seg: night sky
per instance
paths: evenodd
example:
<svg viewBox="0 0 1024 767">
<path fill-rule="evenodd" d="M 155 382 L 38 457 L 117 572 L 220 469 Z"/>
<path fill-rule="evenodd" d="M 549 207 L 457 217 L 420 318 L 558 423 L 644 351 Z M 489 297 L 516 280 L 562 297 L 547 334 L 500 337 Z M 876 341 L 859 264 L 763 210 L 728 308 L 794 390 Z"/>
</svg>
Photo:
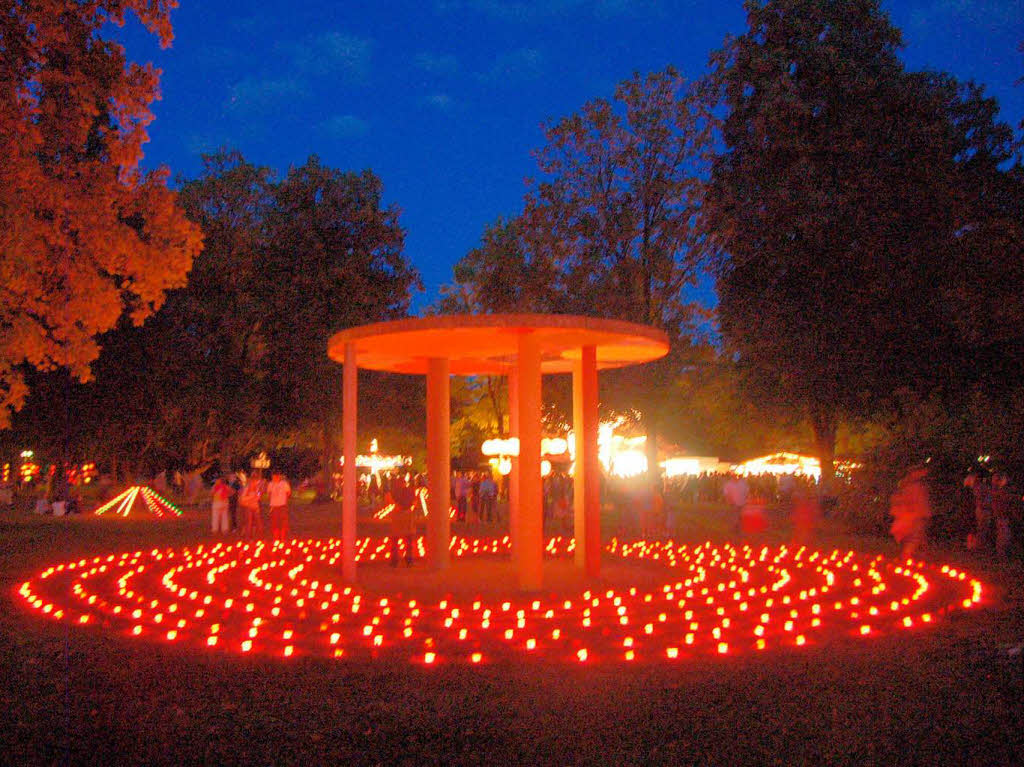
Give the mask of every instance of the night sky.
<svg viewBox="0 0 1024 767">
<path fill-rule="evenodd" d="M 634 71 L 647 72 L 673 65 L 691 79 L 704 73 L 708 55 L 729 34 L 745 30 L 741 0 L 436 0 L 348 3 L 320 1 L 239 3 L 216 0 L 183 0 L 172 16 L 175 42 L 165 51 L 135 23 L 119 33 L 133 61 L 154 61 L 165 72 L 145 164 L 169 166 L 173 175 L 195 176 L 200 171 L 200 154 L 223 146 L 240 149 L 248 160 L 282 171 L 316 153 L 325 164 L 344 169 L 372 168 L 384 181 L 387 201 L 399 204 L 407 233 L 407 255 L 422 274 L 426 290 L 413 301 L 417 311 L 435 299 L 439 285 L 451 280 L 451 266 L 478 242 L 486 223 L 520 211 L 525 178 L 535 171 L 530 152 L 541 144 L 540 122 L 570 114 L 591 98 L 610 97 L 616 84 Z M 982 83 L 1002 104 L 1002 118 L 1016 125 L 1024 115 L 1024 57 L 1017 49 L 1024 36 L 1024 4 L 1019 0 L 892 0 L 883 4 L 905 36 L 904 58 L 911 68 L 934 68 Z"/>
</svg>

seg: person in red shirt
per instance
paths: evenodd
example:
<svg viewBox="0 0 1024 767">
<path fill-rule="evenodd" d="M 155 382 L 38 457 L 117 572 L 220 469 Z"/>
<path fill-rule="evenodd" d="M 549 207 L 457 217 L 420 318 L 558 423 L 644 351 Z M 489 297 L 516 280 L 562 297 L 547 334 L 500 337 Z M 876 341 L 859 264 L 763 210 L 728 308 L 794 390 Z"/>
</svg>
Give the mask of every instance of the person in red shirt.
<svg viewBox="0 0 1024 767">
<path fill-rule="evenodd" d="M 230 528 L 228 515 L 229 501 L 234 491 L 223 477 L 219 477 L 214 484 L 211 494 L 211 514 L 212 532 L 217 533 L 227 533 Z"/>
</svg>

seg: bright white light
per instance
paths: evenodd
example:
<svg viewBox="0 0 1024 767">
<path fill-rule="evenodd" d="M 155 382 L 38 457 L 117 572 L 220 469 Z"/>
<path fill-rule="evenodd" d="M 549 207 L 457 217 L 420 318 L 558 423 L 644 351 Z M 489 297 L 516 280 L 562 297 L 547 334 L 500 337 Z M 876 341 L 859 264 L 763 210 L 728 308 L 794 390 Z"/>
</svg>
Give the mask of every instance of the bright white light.
<svg viewBox="0 0 1024 767">
<path fill-rule="evenodd" d="M 543 438 L 542 441 L 541 451 L 543 455 L 561 455 L 567 452 L 568 446 L 567 440 L 563 438 Z"/>
<path fill-rule="evenodd" d="M 646 472 L 648 464 L 646 455 L 638 451 L 629 450 L 617 452 L 615 455 L 609 472 L 614 476 L 626 478 L 636 476 Z"/>
<path fill-rule="evenodd" d="M 668 458 L 660 464 L 664 468 L 665 477 L 669 478 L 686 475 L 699 475 L 701 472 L 700 461 L 695 458 L 680 458 Z"/>
<path fill-rule="evenodd" d="M 732 467 L 733 471 L 741 475 L 756 474 L 772 474 L 776 475 L 793 474 L 800 474 L 810 476 L 817 480 L 820 476 L 820 463 L 816 458 L 783 452 L 754 459 Z"/>
<path fill-rule="evenodd" d="M 518 438 L 512 437 L 505 439 L 493 439 L 485 440 L 481 447 L 481 452 L 487 456 L 519 456 L 519 442 Z"/>
</svg>

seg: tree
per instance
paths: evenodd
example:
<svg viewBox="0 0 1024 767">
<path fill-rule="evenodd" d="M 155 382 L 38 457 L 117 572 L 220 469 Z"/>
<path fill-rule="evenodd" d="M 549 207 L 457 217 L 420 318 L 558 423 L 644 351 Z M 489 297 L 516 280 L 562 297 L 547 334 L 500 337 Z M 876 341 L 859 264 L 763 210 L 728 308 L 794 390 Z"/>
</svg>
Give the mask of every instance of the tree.
<svg viewBox="0 0 1024 767">
<path fill-rule="evenodd" d="M 279 181 L 269 169 L 252 165 L 237 151 L 222 151 L 204 158 L 204 171 L 198 178 L 181 182 L 181 199 L 190 218 L 202 227 L 207 247 L 195 260 L 186 288 L 171 291 L 163 307 L 140 328 L 123 327 L 104 338 L 112 354 L 102 353 L 96 365 L 96 379 L 84 396 L 81 412 L 102 414 L 90 430 L 104 439 L 109 453 L 202 467 L 218 460 L 224 468 L 256 450 L 293 446 L 316 447 L 329 462 L 340 425 L 341 367 L 326 357 L 329 334 L 348 325 L 405 315 L 417 277 L 401 253 L 404 237 L 395 208 L 383 206 L 381 182 L 371 172 L 347 173 L 322 166 L 314 158 Z M 404 424 L 422 401 L 416 380 L 361 371 L 362 423 L 365 429 L 389 423 Z"/>
<path fill-rule="evenodd" d="M 547 253 L 540 252 L 524 239 L 529 232 L 522 216 L 506 220 L 501 218 L 485 227 L 479 246 L 473 249 L 454 266 L 454 284 L 442 286 L 438 310 L 447 313 L 470 312 L 497 313 L 532 312 L 544 313 L 556 311 L 565 304 L 564 298 L 559 292 L 559 272 Z"/>
<path fill-rule="evenodd" d="M 341 417 L 342 367 L 326 357 L 327 341 L 334 332 L 352 326 L 407 316 L 412 291 L 420 287 L 419 275 L 403 256 L 405 230 L 400 227 L 398 207 L 384 204 L 382 181 L 369 170 L 356 174 L 325 167 L 313 156 L 303 166 L 291 169 L 286 178 L 274 187 L 274 205 L 266 223 L 269 234 L 261 264 L 259 303 L 266 315 L 262 330 L 267 346 L 268 377 L 274 387 L 272 396 L 279 418 L 310 422 L 320 431 L 325 467 L 333 460 Z M 419 386 L 407 377 L 368 372 L 361 374 L 361 418 L 365 424 L 398 426 L 408 422 L 409 408 L 415 409 Z"/>
<path fill-rule="evenodd" d="M 906 73 L 897 55 L 902 38 L 874 0 L 773 0 L 747 3 L 748 31 L 716 53 L 707 86 L 726 110 L 721 136 L 723 148 L 715 159 L 704 212 L 707 228 L 721 249 L 717 267 L 720 327 L 730 351 L 737 355 L 753 395 L 812 423 L 825 482 L 831 479 L 837 425 L 842 419 L 878 413 L 896 387 L 911 385 L 923 390 L 948 383 L 971 353 L 956 313 L 969 310 L 967 255 L 994 243 L 991 194 L 978 196 L 968 187 L 996 188 L 1012 135 L 994 121 L 993 103 L 972 86 L 963 87 L 942 75 Z M 991 254 L 984 262 L 1007 274 L 1019 268 L 1019 238 L 998 266 Z M 1004 246 L 1019 236 L 998 223 Z"/>
<path fill-rule="evenodd" d="M 11 410 L 21 406 L 27 393 L 23 364 L 46 370 L 65 365 L 79 381 L 90 378 L 90 364 L 100 352 L 95 336 L 113 327 L 125 311 L 136 324 L 160 307 L 166 290 L 183 284 L 193 258 L 201 247 L 200 230 L 186 219 L 166 185 L 166 169 L 143 173 L 138 168 L 148 123 L 154 118 L 148 107 L 158 95 L 159 70 L 126 61 L 124 49 L 99 34 L 106 23 L 122 24 L 131 11 L 166 46 L 171 42 L 170 0 L 84 3 L 14 1 L 0 16 L 0 189 L 0 424 L 7 424 Z"/>
<path fill-rule="evenodd" d="M 190 218 L 202 227 L 205 239 L 204 253 L 196 259 L 187 287 L 170 295 L 168 304 L 152 324 L 150 344 L 166 351 L 159 377 L 178 381 L 177 389 L 169 403 L 186 430 L 181 439 L 191 455 L 188 462 L 194 466 L 217 457 L 225 467 L 256 447 L 268 430 L 265 407 L 267 385 L 265 325 L 269 314 L 261 298 L 266 277 L 263 261 L 270 236 L 268 219 L 274 206 L 275 179 L 270 169 L 249 164 L 239 152 L 223 150 L 203 157 L 204 169 L 199 177 L 181 184 L 181 199 Z"/>
<path fill-rule="evenodd" d="M 708 344 L 695 349 L 695 361 L 684 369 L 673 384 L 671 400 L 677 403 L 677 411 L 671 419 L 666 419 L 665 436 L 695 454 L 714 455 L 730 460 L 741 460 L 778 451 L 803 451 L 811 442 L 810 430 L 805 423 L 793 423 L 783 414 L 769 410 L 764 403 L 751 400 L 746 394 L 736 362 L 726 353 Z"/>
<path fill-rule="evenodd" d="M 696 95 L 673 69 L 644 76 L 636 75 L 617 86 L 614 103 L 600 98 L 585 105 L 581 111 L 545 128 L 546 145 L 536 153 L 541 178 L 528 191 L 524 216 L 529 228 L 526 237 L 541 263 L 553 263 L 559 276 L 557 311 L 615 318 L 656 326 L 668 334 L 672 349 L 667 358 L 639 369 L 616 371 L 611 377 L 615 386 L 606 387 L 603 404 L 621 412 L 638 412 L 648 435 L 648 465 L 655 466 L 658 425 L 664 420 L 670 384 L 691 352 L 689 338 L 700 313 L 695 303 L 686 301 L 685 289 L 697 283 L 703 240 L 695 224 L 702 197 L 701 172 L 705 171 L 713 122 Z"/>
<path fill-rule="evenodd" d="M 644 76 L 636 75 L 617 86 L 614 101 L 599 99 L 586 104 L 580 112 L 543 128 L 547 144 L 535 153 L 540 179 L 529 182 L 523 214 L 510 220 L 501 219 L 486 228 L 480 244 L 455 266 L 455 284 L 444 289 L 439 308 L 444 311 L 514 312 L 525 311 L 594 315 L 653 325 L 666 331 L 671 341 L 670 356 L 656 363 L 606 374 L 602 405 L 605 410 L 640 418 L 648 434 L 649 465 L 654 466 L 658 427 L 677 407 L 668 401 L 675 378 L 692 351 L 688 338 L 702 314 L 695 303 L 686 301 L 686 288 L 696 283 L 704 244 L 695 224 L 701 198 L 700 175 L 707 162 L 712 121 L 701 102 L 673 69 Z M 568 381 L 546 380 L 545 392 L 564 405 L 569 399 Z"/>
</svg>

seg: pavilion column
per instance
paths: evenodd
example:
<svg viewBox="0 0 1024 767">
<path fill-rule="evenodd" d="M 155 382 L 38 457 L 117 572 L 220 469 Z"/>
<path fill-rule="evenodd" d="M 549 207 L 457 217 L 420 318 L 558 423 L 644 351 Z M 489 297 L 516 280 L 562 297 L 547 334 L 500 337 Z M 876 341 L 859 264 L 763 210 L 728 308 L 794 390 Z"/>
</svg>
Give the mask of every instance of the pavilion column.
<svg viewBox="0 0 1024 767">
<path fill-rule="evenodd" d="M 598 457 L 598 388 L 595 346 L 586 346 L 581 349 L 581 359 L 575 362 L 573 368 L 573 427 L 575 443 L 574 504 L 575 565 L 584 570 L 588 577 L 596 577 L 600 571 L 601 547 L 600 516 L 600 467 Z"/>
<path fill-rule="evenodd" d="M 344 347 L 343 390 L 343 451 L 344 461 L 342 473 L 343 485 L 342 512 L 342 578 L 347 583 L 354 583 L 356 579 L 357 502 L 358 494 L 356 459 L 357 447 L 357 364 L 355 345 L 347 342 Z"/>
<path fill-rule="evenodd" d="M 428 487 L 427 552 L 429 565 L 437 571 L 449 567 L 450 522 L 449 518 L 450 500 L 450 364 L 447 358 L 431 358 L 428 362 L 427 385 L 427 453 Z"/>
<path fill-rule="evenodd" d="M 524 332 L 519 336 L 518 355 L 518 390 L 517 395 L 519 424 L 519 487 L 518 508 L 511 513 L 518 515 L 517 526 L 520 543 L 517 547 L 516 566 L 520 588 L 527 591 L 540 589 L 542 585 L 543 541 L 543 520 L 541 462 L 541 363 L 539 342 L 533 332 Z"/>
<path fill-rule="evenodd" d="M 513 564 L 518 561 L 518 551 L 520 544 L 520 533 L 518 525 L 519 515 L 519 460 L 517 456 L 511 456 L 511 471 L 509 475 L 509 531 Z M 518 400 L 519 382 L 518 370 L 512 370 L 508 375 L 509 431 L 509 437 L 519 439 L 519 404 Z"/>
</svg>

